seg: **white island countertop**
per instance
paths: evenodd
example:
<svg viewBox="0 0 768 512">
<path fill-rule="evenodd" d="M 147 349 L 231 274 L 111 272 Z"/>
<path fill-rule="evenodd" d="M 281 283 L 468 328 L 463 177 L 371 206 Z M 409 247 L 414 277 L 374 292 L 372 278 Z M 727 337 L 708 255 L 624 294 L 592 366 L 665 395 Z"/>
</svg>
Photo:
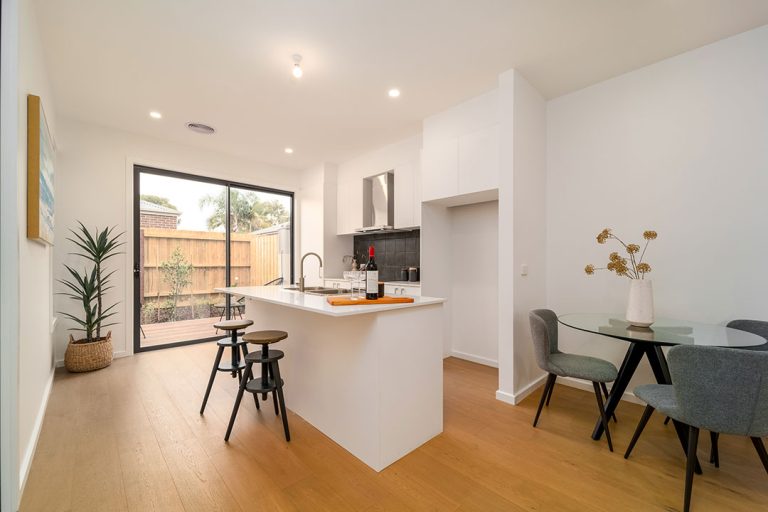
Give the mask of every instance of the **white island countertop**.
<svg viewBox="0 0 768 512">
<path fill-rule="evenodd" d="M 245 297 L 252 300 L 261 301 L 330 316 L 348 316 L 374 313 L 425 306 L 443 303 L 446 299 L 431 297 L 413 297 L 414 303 L 362 305 L 358 306 L 332 306 L 327 301 L 327 295 L 317 295 L 302 293 L 296 290 L 288 290 L 278 286 L 248 286 L 244 287 L 236 287 L 216 288 L 215 291 Z"/>
</svg>

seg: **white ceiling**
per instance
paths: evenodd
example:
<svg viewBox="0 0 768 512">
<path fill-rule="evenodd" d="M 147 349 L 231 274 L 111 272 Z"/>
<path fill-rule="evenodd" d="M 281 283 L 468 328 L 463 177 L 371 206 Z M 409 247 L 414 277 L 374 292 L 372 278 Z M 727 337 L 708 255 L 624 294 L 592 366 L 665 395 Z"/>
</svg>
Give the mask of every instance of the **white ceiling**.
<svg viewBox="0 0 768 512">
<path fill-rule="evenodd" d="M 37 13 L 58 114 L 283 166 L 303 168 L 322 161 L 341 162 L 356 154 L 417 133 L 425 117 L 494 87 L 499 73 L 515 66 L 549 99 L 722 38 L 768 23 L 768 0 L 37 0 Z M 186 121 L 208 122 L 219 130 L 214 136 L 196 135 L 185 128 Z M 304 77 L 298 82 L 291 77 L 291 54 L 303 54 Z M 386 96 L 391 85 L 401 88 L 402 96 L 395 101 Z M 149 110 L 158 110 L 165 116 L 159 122 L 148 117 Z M 285 145 L 295 148 L 293 156 L 282 153 Z"/>
</svg>

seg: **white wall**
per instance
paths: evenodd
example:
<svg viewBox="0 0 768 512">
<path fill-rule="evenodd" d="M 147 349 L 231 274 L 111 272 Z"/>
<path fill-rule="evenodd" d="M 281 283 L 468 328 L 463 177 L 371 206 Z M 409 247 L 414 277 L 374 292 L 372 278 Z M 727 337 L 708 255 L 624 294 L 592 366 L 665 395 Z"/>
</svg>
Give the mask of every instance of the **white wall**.
<svg viewBox="0 0 768 512">
<path fill-rule="evenodd" d="M 79 219 L 89 226 L 115 225 L 126 232 L 125 254 L 114 259 L 117 270 L 112 297 L 122 301 L 117 319 L 120 324 L 113 329 L 113 339 L 116 355 L 132 353 L 132 224 L 131 212 L 133 163 L 139 164 L 290 191 L 298 191 L 300 183 L 300 172 L 280 168 L 148 137 L 62 118 L 58 126 L 57 237 L 60 242 L 54 250 L 54 273 L 57 278 L 62 276 L 62 263 L 75 263 L 76 257 L 67 254 L 72 248 L 65 240 L 68 231 Z M 68 323 L 59 321 L 54 336 L 56 361 L 62 360 L 66 344 Z M 57 296 L 56 307 L 62 310 L 71 306 Z"/>
<path fill-rule="evenodd" d="M 594 238 L 603 227 L 610 227 L 630 241 L 642 241 L 643 229 L 657 229 L 659 237 L 648 250 L 647 260 L 653 267 L 656 315 L 722 324 L 733 318 L 768 319 L 768 275 L 763 268 L 763 256 L 768 250 L 768 147 L 768 27 L 763 27 L 680 55 L 551 101 L 547 108 L 548 145 L 547 222 L 547 289 L 550 306 L 558 312 L 614 312 L 622 318 L 629 290 L 627 281 L 606 273 L 588 277 L 582 272 L 586 263 L 602 264 L 614 246 L 597 246 Z M 618 363 L 627 347 L 624 343 L 581 335 L 569 329 L 561 329 L 561 349 L 604 357 Z M 632 385 L 654 381 L 649 369 L 644 362 Z"/>
<path fill-rule="evenodd" d="M 451 325 L 451 355 L 490 366 L 498 366 L 498 201 L 492 201 L 470 205 L 448 208 L 451 223 L 450 234 L 451 251 L 449 255 L 451 264 L 450 299 L 452 304 Z"/>
<path fill-rule="evenodd" d="M 50 246 L 26 239 L 27 141 L 27 94 L 34 94 L 41 97 L 52 137 L 57 141 L 58 129 L 52 94 L 49 85 L 34 8 L 31 1 L 23 1 L 19 4 L 20 38 L 19 42 L 18 131 L 18 209 L 19 231 L 19 335 L 20 339 L 19 360 L 19 377 L 18 424 L 21 485 L 24 484 L 39 433 L 53 377 L 54 361 L 51 332 L 53 318 L 51 260 L 54 250 Z M 56 194 L 56 223 L 60 222 L 61 196 Z M 57 168 L 55 178 L 57 189 L 62 180 Z M 62 242 L 57 233 L 56 244 L 60 246 Z"/>
</svg>

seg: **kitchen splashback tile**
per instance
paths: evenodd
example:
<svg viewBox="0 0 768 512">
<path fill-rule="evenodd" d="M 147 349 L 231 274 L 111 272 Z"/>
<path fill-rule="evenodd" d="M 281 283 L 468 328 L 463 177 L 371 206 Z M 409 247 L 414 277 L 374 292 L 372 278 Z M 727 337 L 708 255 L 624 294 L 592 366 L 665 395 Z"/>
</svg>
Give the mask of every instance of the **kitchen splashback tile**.
<svg viewBox="0 0 768 512">
<path fill-rule="evenodd" d="M 354 236 L 353 253 L 359 263 L 368 262 L 368 247 L 373 244 L 380 278 L 384 281 L 400 280 L 400 269 L 407 266 L 420 266 L 420 230 L 403 232 L 365 234 Z"/>
</svg>

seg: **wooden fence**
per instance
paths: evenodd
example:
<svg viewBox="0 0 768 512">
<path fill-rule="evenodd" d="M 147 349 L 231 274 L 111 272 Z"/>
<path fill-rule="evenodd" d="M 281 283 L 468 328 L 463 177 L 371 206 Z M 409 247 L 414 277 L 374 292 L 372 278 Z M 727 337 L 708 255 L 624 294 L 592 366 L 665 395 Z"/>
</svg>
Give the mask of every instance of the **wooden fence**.
<svg viewBox="0 0 768 512">
<path fill-rule="evenodd" d="M 204 296 L 214 294 L 214 288 L 225 286 L 226 243 L 224 233 L 218 232 L 205 232 L 150 228 L 141 229 L 139 245 L 141 253 L 142 293 L 145 299 L 152 298 L 162 300 L 168 297 L 170 286 L 163 280 L 160 268 L 162 263 L 168 261 L 176 248 L 179 247 L 187 262 L 193 266 L 191 285 L 184 290 L 185 297 Z M 264 234 L 248 234 L 232 233 L 231 238 L 231 274 L 232 284 L 243 286 L 264 284 L 281 276 L 279 232 L 271 232 Z"/>
</svg>

